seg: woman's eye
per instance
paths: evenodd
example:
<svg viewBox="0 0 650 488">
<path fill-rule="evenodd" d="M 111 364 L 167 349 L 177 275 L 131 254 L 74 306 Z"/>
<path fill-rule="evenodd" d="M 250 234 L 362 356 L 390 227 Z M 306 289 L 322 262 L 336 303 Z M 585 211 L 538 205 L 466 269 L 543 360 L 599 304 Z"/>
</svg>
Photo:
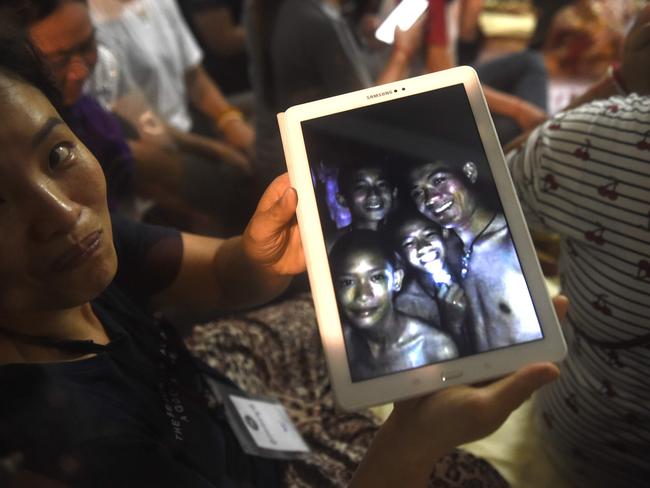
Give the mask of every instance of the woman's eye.
<svg viewBox="0 0 650 488">
<path fill-rule="evenodd" d="M 423 190 L 419 189 L 415 189 L 411 190 L 411 195 L 414 200 L 420 199 L 423 195 Z"/>
<path fill-rule="evenodd" d="M 49 155 L 49 160 L 48 162 L 51 169 L 54 169 L 61 164 L 69 161 L 74 158 L 74 151 L 73 153 L 74 145 L 71 143 L 60 143 L 52 149 Z"/>
</svg>

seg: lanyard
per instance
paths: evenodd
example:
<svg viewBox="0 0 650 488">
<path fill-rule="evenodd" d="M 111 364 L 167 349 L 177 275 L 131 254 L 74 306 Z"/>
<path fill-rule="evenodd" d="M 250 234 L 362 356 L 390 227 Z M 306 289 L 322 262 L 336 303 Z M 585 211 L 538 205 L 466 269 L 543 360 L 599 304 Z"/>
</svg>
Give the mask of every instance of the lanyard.
<svg viewBox="0 0 650 488">
<path fill-rule="evenodd" d="M 34 336 L 14 331 L 0 326 L 0 333 L 15 340 L 28 344 L 57 349 L 67 352 L 77 354 L 94 354 L 104 352 L 110 349 L 110 345 L 104 345 L 98 344 L 91 340 L 68 340 L 56 339 L 44 336 Z"/>
</svg>

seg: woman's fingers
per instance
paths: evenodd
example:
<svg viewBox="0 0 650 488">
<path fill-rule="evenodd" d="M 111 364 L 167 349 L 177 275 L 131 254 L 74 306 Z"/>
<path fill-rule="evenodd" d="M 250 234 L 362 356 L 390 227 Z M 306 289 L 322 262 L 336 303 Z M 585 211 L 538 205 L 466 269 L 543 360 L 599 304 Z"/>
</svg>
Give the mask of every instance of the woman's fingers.
<svg viewBox="0 0 650 488">
<path fill-rule="evenodd" d="M 558 295 L 552 299 L 553 304 L 558 318 L 561 321 L 563 321 L 567 313 L 569 305 L 569 302 L 567 297 L 563 295 Z"/>
<path fill-rule="evenodd" d="M 492 413 L 499 424 L 504 421 L 510 413 L 517 408 L 538 389 L 556 379 L 559 375 L 559 370 L 557 366 L 551 363 L 536 363 L 527 366 L 510 375 L 481 388 L 484 396 L 489 408 L 493 409 Z"/>
</svg>

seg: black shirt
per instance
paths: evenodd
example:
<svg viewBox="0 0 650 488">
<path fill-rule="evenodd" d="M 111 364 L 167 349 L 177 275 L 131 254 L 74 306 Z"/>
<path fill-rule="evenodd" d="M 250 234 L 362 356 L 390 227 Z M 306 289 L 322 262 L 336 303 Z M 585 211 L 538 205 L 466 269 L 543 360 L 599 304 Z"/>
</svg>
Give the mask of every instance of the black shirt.
<svg viewBox="0 0 650 488">
<path fill-rule="evenodd" d="M 234 94 L 249 91 L 251 86 L 248 74 L 248 59 L 245 50 L 228 56 L 221 56 L 211 50 L 193 21 L 195 15 L 200 15 L 205 11 L 217 8 L 226 8 L 231 13 L 233 21 L 239 26 L 242 22 L 243 0 L 178 0 L 178 4 L 189 26 L 204 52 L 203 65 L 225 94 Z"/>
<path fill-rule="evenodd" d="M 245 455 L 241 450 L 218 405 L 209 406 L 209 395 L 203 383 L 202 370 L 222 381 L 228 382 L 191 357 L 173 328 L 145 312 L 146 303 L 151 296 L 170 285 L 177 273 L 182 255 L 182 241 L 178 232 L 158 227 L 141 225 L 114 218 L 114 239 L 119 261 L 118 275 L 108 289 L 91 304 L 111 342 L 90 359 L 70 362 L 39 364 L 13 364 L 0 366 L 0 458 L 20 453 L 25 469 L 72 486 L 153 487 L 280 486 L 281 464 Z"/>
</svg>

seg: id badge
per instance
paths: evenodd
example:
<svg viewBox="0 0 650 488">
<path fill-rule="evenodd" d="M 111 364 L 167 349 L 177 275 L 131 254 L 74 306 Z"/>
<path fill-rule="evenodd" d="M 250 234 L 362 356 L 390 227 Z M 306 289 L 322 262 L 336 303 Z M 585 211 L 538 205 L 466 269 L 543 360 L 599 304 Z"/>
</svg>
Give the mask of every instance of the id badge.
<svg viewBox="0 0 650 488">
<path fill-rule="evenodd" d="M 260 457 L 289 460 L 301 458 L 311 451 L 289 417 L 285 409 L 278 401 L 271 398 L 249 395 L 239 390 L 220 384 L 207 376 L 206 381 L 215 396 L 221 401 L 225 408 L 226 419 L 236 436 L 243 450 L 248 454 Z"/>
</svg>

